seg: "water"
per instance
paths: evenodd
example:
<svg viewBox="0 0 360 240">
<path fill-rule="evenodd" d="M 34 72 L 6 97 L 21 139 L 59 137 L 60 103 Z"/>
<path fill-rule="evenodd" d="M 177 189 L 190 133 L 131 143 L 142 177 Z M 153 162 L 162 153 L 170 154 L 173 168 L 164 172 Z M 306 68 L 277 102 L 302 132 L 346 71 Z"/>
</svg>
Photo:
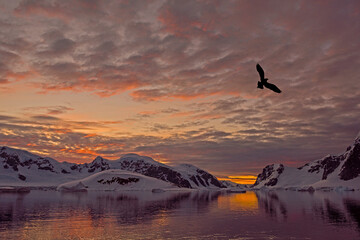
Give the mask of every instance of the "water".
<svg viewBox="0 0 360 240">
<path fill-rule="evenodd" d="M 99 192 L 77 193 L 62 193 L 54 191 L 32 191 L 26 194 L 0 193 L 0 239 L 141 239 L 330 239 L 343 240 L 360 239 L 360 192 L 316 192 L 312 194 L 305 192 L 280 191 L 266 192 L 261 191 L 235 194 L 227 194 L 216 192 L 171 193 L 131 192 Z"/>
</svg>

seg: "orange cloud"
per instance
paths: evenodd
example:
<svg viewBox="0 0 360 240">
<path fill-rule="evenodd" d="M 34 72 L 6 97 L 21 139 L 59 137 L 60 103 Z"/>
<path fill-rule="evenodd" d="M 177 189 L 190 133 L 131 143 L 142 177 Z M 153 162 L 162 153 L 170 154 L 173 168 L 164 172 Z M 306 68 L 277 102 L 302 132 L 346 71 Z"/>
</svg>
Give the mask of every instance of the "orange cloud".
<svg viewBox="0 0 360 240">
<path fill-rule="evenodd" d="M 124 122 L 122 121 L 103 121 L 100 123 L 109 124 L 120 124 Z"/>
<path fill-rule="evenodd" d="M 215 119 L 222 118 L 226 116 L 225 114 L 217 114 L 207 113 L 205 114 L 201 114 L 193 116 L 192 119 L 198 120 L 201 119 Z"/>
<path fill-rule="evenodd" d="M 25 16 L 38 15 L 47 17 L 52 18 L 56 18 L 61 20 L 67 22 L 71 19 L 70 18 L 57 3 L 53 3 L 52 6 L 50 3 L 46 4 L 42 2 L 28 2 L 30 1 L 26 2 L 20 3 L 18 7 L 14 10 L 14 14 L 20 17 Z"/>
<path fill-rule="evenodd" d="M 98 136 L 97 134 L 88 134 L 84 136 L 86 138 Z"/>
<path fill-rule="evenodd" d="M 66 134 L 72 132 L 70 129 L 54 129 L 53 132 L 61 134 Z"/>
<path fill-rule="evenodd" d="M 38 146 L 37 144 L 33 143 L 28 143 L 27 146 L 35 147 Z"/>
<path fill-rule="evenodd" d="M 146 115 L 157 114 L 157 112 L 155 111 L 143 111 L 138 113 L 141 115 Z"/>
<path fill-rule="evenodd" d="M 11 71 L 7 72 L 4 76 L 5 79 L 13 79 L 15 81 L 19 81 L 28 79 L 39 74 L 34 70 L 28 70 L 30 71 L 22 72 L 15 72 Z"/>
<path fill-rule="evenodd" d="M 195 111 L 186 111 L 184 112 L 179 112 L 171 114 L 170 117 L 176 117 L 174 118 L 180 117 L 184 117 L 192 115 L 196 113 Z"/>
<path fill-rule="evenodd" d="M 150 89 L 146 90 L 137 90 L 130 93 L 131 96 L 136 100 L 157 101 L 172 101 L 177 100 L 188 101 L 201 98 L 204 98 L 216 95 L 224 95 L 239 96 L 239 92 L 229 91 L 212 91 L 201 93 L 184 93 L 168 92 L 164 90 L 160 89 Z"/>
<path fill-rule="evenodd" d="M 84 154 L 96 156 L 100 155 L 100 154 L 93 150 L 86 148 L 74 149 L 62 148 L 64 149 L 60 149 L 60 151 L 70 153 Z"/>
</svg>

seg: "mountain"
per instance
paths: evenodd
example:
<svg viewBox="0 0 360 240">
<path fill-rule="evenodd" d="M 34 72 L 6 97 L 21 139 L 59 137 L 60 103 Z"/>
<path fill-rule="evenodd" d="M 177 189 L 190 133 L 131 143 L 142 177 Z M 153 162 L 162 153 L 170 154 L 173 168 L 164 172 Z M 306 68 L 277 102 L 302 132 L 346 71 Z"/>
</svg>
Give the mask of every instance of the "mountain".
<svg viewBox="0 0 360 240">
<path fill-rule="evenodd" d="M 29 185 L 29 183 L 33 183 L 37 185 L 55 185 L 62 182 L 76 179 L 80 176 L 70 174 L 73 164 L 67 163 L 61 163 L 49 157 L 41 157 L 23 150 L 6 147 L 0 147 L 0 185 Z"/>
<path fill-rule="evenodd" d="M 283 164 L 274 164 L 266 166 L 258 176 L 253 188 L 275 188 L 296 189 L 303 190 L 343 188 L 348 189 L 360 189 L 360 133 L 356 138 L 354 144 L 348 147 L 345 152 L 339 155 L 328 155 L 323 158 L 304 165 L 298 168 L 284 166 Z"/>
<path fill-rule="evenodd" d="M 85 178 L 79 180 L 75 180 L 67 183 L 62 184 L 57 187 L 57 190 L 64 191 L 75 191 L 98 190 L 138 190 L 150 190 L 168 188 L 179 188 L 174 184 L 151 177 L 148 177 L 141 174 L 131 172 L 117 169 L 112 169 L 110 170 L 105 170 L 91 175 Z"/>
<path fill-rule="evenodd" d="M 228 180 L 221 180 L 221 183 L 226 187 L 226 191 L 229 192 L 244 193 L 249 189 L 247 185 L 243 184 L 239 184 Z"/>
<path fill-rule="evenodd" d="M 186 178 L 190 183 L 192 188 L 205 188 L 214 187 L 221 188 L 226 187 L 219 181 L 218 181 L 216 177 L 205 171 L 196 167 L 196 166 L 189 164 L 181 164 L 177 166 L 174 168 L 184 176 L 186 176 Z"/>
<path fill-rule="evenodd" d="M 150 177 L 156 178 L 174 184 L 179 187 L 192 188 L 220 188 L 224 187 L 214 176 L 207 172 L 194 166 L 187 164 L 180 165 L 176 167 L 172 167 L 158 162 L 151 158 L 146 156 L 140 156 L 136 154 L 127 154 L 116 160 L 108 160 L 98 156 L 90 163 L 79 164 L 64 162 L 60 162 L 48 157 L 41 157 L 23 150 L 6 147 L 0 147 L 0 185 L 25 185 L 52 186 L 86 177 L 95 173 L 111 169 L 119 169 L 137 173 Z"/>
<path fill-rule="evenodd" d="M 233 182 L 229 180 L 221 180 L 220 182 L 225 186 L 228 188 L 239 188 L 246 189 L 250 187 L 246 184 L 240 184 Z"/>
</svg>

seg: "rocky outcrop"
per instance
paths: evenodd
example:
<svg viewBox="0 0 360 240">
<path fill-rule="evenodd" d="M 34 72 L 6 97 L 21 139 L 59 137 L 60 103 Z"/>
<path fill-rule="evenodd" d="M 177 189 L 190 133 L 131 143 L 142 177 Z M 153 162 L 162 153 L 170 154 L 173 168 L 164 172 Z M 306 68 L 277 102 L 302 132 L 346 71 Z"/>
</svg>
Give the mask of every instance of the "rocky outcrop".
<svg viewBox="0 0 360 240">
<path fill-rule="evenodd" d="M 103 159 L 103 158 L 99 156 L 97 157 L 96 157 L 94 161 L 88 165 L 88 172 L 91 173 L 95 172 L 97 170 L 102 171 L 110 169 L 110 164 L 109 166 L 108 160 Z"/>
<path fill-rule="evenodd" d="M 256 181 L 253 186 L 256 186 L 260 184 L 260 183 L 264 183 L 265 186 L 274 186 L 277 184 L 279 175 L 284 171 L 284 166 L 281 164 L 273 164 L 267 166 L 263 169 L 262 173 L 259 174 Z"/>
<path fill-rule="evenodd" d="M 356 141 L 358 142 L 348 151 L 347 155 L 347 159 L 345 163 L 343 165 L 340 174 L 340 179 L 345 180 L 345 181 L 353 179 L 359 176 L 360 172 L 360 141 Z"/>
<path fill-rule="evenodd" d="M 153 159 L 146 158 L 142 158 L 141 156 L 134 154 L 130 154 L 124 156 L 117 161 L 118 167 L 115 167 L 120 169 L 138 173 L 142 174 L 146 176 L 153 177 L 165 181 L 173 183 L 180 187 L 191 188 L 191 185 L 188 180 L 183 177 L 180 173 L 165 165 L 160 163 L 155 162 Z"/>
<path fill-rule="evenodd" d="M 253 187 L 257 188 L 260 187 L 280 187 L 289 188 L 296 187 L 300 189 L 304 188 L 308 188 L 312 186 L 324 187 L 329 186 L 349 186 L 356 185 L 360 175 L 360 136 L 358 136 L 352 146 L 348 147 L 344 153 L 336 156 L 334 155 L 329 155 L 321 159 L 304 165 L 298 168 L 284 167 L 282 164 L 278 165 L 274 164 L 266 166 L 258 176 L 256 181 Z M 349 182 L 352 181 L 352 185 L 345 182 Z"/>
</svg>

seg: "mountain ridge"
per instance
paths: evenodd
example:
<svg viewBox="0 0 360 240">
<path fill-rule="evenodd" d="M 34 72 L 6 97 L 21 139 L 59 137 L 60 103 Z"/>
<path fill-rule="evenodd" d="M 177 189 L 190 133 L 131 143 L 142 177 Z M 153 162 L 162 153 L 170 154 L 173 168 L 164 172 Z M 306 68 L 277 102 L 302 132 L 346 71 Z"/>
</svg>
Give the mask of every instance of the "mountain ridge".
<svg viewBox="0 0 360 240">
<path fill-rule="evenodd" d="M 142 174 L 146 176 L 156 178 L 166 182 L 172 183 L 179 187 L 202 189 L 203 188 L 224 188 L 225 186 L 215 177 L 209 173 L 197 167 L 191 165 L 191 171 L 182 168 L 172 167 L 156 161 L 150 157 L 146 156 L 142 156 L 132 153 L 126 154 L 115 160 L 108 160 L 98 155 L 92 162 L 80 164 L 65 162 L 60 162 L 52 158 L 39 156 L 24 150 L 12 148 L 5 146 L 0 147 L 0 177 L 1 183 L 8 184 L 14 183 L 18 185 L 34 183 L 42 185 L 51 184 L 55 185 L 83 178 L 99 172 L 111 169 L 119 169 Z"/>
<path fill-rule="evenodd" d="M 321 159 L 310 162 L 298 168 L 288 167 L 282 164 L 275 164 L 267 165 L 258 176 L 256 181 L 252 187 L 256 189 L 263 188 L 281 188 L 290 189 L 292 188 L 303 189 L 339 188 L 344 187 L 350 189 L 360 189 L 360 132 L 356 137 L 354 143 L 348 147 L 344 152 L 338 155 L 327 155 Z"/>
</svg>

